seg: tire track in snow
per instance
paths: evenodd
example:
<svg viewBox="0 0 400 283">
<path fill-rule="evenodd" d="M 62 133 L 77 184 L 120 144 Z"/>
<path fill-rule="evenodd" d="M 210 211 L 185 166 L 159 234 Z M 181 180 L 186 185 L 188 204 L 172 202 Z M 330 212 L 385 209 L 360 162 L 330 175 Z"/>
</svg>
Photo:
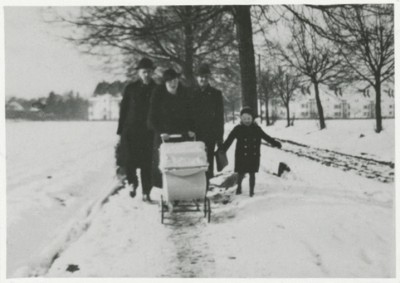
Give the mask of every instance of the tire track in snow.
<svg viewBox="0 0 400 283">
<path fill-rule="evenodd" d="M 374 179 L 380 182 L 387 183 L 393 183 L 395 175 L 394 170 L 395 166 L 393 162 L 382 161 L 364 157 L 351 155 L 330 150 L 312 147 L 289 140 L 279 139 L 281 142 L 285 143 L 281 150 L 294 154 L 300 157 L 304 157 L 322 164 L 326 166 L 338 168 L 344 171 L 351 171 L 359 175 L 370 179 Z M 269 145 L 263 142 L 263 145 L 269 146 Z"/>
<path fill-rule="evenodd" d="M 173 212 L 168 214 L 168 219 L 164 225 L 171 231 L 167 241 L 172 242 L 175 249 L 171 253 L 171 265 L 161 277 L 179 277 L 188 278 L 211 277 L 214 269 L 215 260 L 211 250 L 206 239 L 205 234 L 207 230 L 207 224 L 202 211 L 201 212 L 189 213 L 183 213 Z"/>
</svg>

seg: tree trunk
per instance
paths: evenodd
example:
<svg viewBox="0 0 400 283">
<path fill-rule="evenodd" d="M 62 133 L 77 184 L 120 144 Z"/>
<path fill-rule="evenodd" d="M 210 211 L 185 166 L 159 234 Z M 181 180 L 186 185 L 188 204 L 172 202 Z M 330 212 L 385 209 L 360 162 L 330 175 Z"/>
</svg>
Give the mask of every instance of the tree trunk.
<svg viewBox="0 0 400 283">
<path fill-rule="evenodd" d="M 265 97 L 265 115 L 266 125 L 268 126 L 272 125 L 271 124 L 269 117 L 269 99 L 267 94 Z"/>
<path fill-rule="evenodd" d="M 377 82 L 375 86 L 374 87 L 376 95 L 375 111 L 376 123 L 376 132 L 379 133 L 383 130 L 382 123 L 381 103 L 381 83 L 378 79 Z"/>
<path fill-rule="evenodd" d="M 232 105 L 232 115 L 233 123 L 235 123 L 235 102 L 233 102 Z"/>
<path fill-rule="evenodd" d="M 286 106 L 286 110 L 287 114 L 286 112 L 287 116 L 287 127 L 290 127 L 291 123 L 290 125 L 290 114 L 289 103 L 288 103 L 284 106 Z"/>
<path fill-rule="evenodd" d="M 192 11 L 191 12 L 192 7 L 190 6 L 186 6 L 185 8 L 187 17 L 188 17 L 185 23 L 184 29 L 185 35 L 185 44 L 184 42 L 185 50 L 185 60 L 184 64 L 183 71 L 186 81 L 186 83 L 190 86 L 194 85 L 195 79 L 194 80 L 193 69 L 193 60 L 194 62 L 193 56 L 194 58 L 193 46 L 194 42 L 193 41 L 193 29 L 192 24 L 190 20 Z"/>
<path fill-rule="evenodd" d="M 324 116 L 323 109 L 319 94 L 319 87 L 317 82 L 313 82 L 314 86 L 316 102 L 318 113 L 319 121 L 321 130 L 326 128 Z"/>
<path fill-rule="evenodd" d="M 257 89 L 256 70 L 254 52 L 252 27 L 250 10 L 251 6 L 233 6 L 234 15 L 236 26 L 237 37 L 239 49 L 239 54 L 241 78 L 242 101 L 242 105 L 251 107 L 255 115 L 258 116 L 257 97 Z"/>
</svg>

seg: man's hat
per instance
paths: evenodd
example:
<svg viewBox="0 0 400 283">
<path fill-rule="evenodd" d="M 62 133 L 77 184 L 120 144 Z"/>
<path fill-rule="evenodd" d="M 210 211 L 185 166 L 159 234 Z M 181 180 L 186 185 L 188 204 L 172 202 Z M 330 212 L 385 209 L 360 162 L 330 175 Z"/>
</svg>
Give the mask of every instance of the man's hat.
<svg viewBox="0 0 400 283">
<path fill-rule="evenodd" d="M 166 70 L 165 70 L 163 74 L 163 78 L 164 82 L 172 80 L 179 77 L 181 75 L 174 70 L 175 69 L 170 68 Z"/>
<path fill-rule="evenodd" d="M 244 114 L 248 114 L 252 116 L 254 119 L 254 114 L 251 108 L 247 106 L 245 106 L 245 108 L 244 106 L 240 112 L 240 115 Z"/>
<path fill-rule="evenodd" d="M 209 65 L 205 63 L 201 64 L 198 68 L 196 72 L 196 75 L 199 76 L 210 75 L 211 73 Z"/>
<path fill-rule="evenodd" d="M 142 58 L 139 62 L 135 69 L 139 70 L 140 69 L 154 69 L 154 67 L 153 63 L 150 59 L 146 58 Z"/>
</svg>

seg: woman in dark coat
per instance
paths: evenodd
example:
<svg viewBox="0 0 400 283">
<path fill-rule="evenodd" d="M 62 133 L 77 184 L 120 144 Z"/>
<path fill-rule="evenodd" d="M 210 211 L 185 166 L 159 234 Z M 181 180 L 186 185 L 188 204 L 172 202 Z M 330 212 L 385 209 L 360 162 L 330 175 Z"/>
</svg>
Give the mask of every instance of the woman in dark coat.
<svg viewBox="0 0 400 283">
<path fill-rule="evenodd" d="M 148 120 L 148 127 L 154 131 L 152 173 L 152 178 L 153 186 L 161 188 L 162 186 L 162 177 L 159 168 L 159 148 L 162 141 L 161 136 L 162 134 L 164 139 L 169 139 L 169 135 L 174 134 L 181 134 L 185 137 L 193 137 L 194 135 L 190 110 L 191 108 L 189 92 L 179 81 L 179 74 L 172 69 L 169 69 L 164 72 L 163 77 L 164 84 L 161 85 L 155 88 L 150 101 L 150 106 Z"/>
<path fill-rule="evenodd" d="M 258 172 L 260 163 L 260 154 L 261 138 L 275 147 L 281 148 L 281 143 L 266 134 L 258 125 L 254 123 L 252 110 L 248 107 L 246 107 L 241 110 L 241 124 L 235 126 L 224 143 L 222 147 L 226 152 L 234 140 L 237 139 L 235 154 L 235 170 L 238 174 L 238 185 L 236 194 L 241 194 L 241 184 L 244 177 L 245 173 L 249 173 L 250 177 L 250 196 L 254 196 L 255 177 L 255 173 Z"/>
</svg>

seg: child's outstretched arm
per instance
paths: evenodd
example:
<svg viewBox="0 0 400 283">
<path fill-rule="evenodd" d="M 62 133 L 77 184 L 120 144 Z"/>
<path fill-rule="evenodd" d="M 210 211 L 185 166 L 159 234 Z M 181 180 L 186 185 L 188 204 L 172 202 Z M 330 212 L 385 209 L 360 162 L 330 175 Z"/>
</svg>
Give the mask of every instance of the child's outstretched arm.
<svg viewBox="0 0 400 283">
<path fill-rule="evenodd" d="M 222 146 L 222 150 L 224 150 L 226 152 L 229 148 L 233 142 L 236 137 L 237 132 L 236 127 L 229 133 L 228 137 L 225 141 Z"/>
<path fill-rule="evenodd" d="M 258 127 L 260 132 L 261 138 L 271 144 L 272 146 L 280 148 L 282 147 L 281 143 L 268 135 L 260 128 L 262 127 Z"/>
</svg>

